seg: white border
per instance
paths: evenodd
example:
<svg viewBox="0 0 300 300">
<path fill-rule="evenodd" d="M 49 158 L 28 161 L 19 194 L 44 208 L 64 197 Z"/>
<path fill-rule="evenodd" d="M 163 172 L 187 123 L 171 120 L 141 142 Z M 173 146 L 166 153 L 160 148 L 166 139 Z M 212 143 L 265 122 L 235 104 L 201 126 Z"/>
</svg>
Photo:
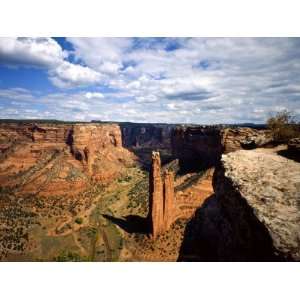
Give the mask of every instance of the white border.
<svg viewBox="0 0 300 300">
<path fill-rule="evenodd" d="M 162 299 L 241 299 L 245 300 L 262 299 L 298 299 L 299 293 L 299 263 L 293 263 L 30 263 L 1 263 L 0 281 L 1 285 L 1 299 L 37 299 L 41 300 L 66 299 L 74 300 L 97 299 L 141 299 L 145 300 Z"/>
<path fill-rule="evenodd" d="M 0 17 L 0 36 L 122 36 L 232 36 L 236 37 L 259 36 L 300 36 L 299 15 L 299 0 L 248 0 L 211 0 L 207 1 L 199 0 L 87 0 L 76 0 L 72 1 L 66 0 L 28 0 L 24 1 L 16 0 L 1 1 Z"/>
</svg>

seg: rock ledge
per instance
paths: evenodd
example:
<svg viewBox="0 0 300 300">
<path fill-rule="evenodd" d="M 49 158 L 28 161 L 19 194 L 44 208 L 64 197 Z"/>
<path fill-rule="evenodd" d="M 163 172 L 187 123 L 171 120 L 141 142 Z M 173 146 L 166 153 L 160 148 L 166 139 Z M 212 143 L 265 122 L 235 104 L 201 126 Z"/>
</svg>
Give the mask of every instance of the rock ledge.
<svg viewBox="0 0 300 300">
<path fill-rule="evenodd" d="M 218 176 L 215 185 L 216 195 L 221 199 L 223 208 L 227 206 L 226 200 L 230 197 L 243 199 L 252 210 L 257 219 L 266 227 L 271 237 L 274 248 L 288 259 L 295 260 L 300 260 L 300 164 L 275 154 L 264 153 L 253 151 L 240 150 L 236 152 L 223 155 L 221 161 L 222 165 L 221 172 Z M 229 189 L 227 185 L 232 185 Z M 235 199 L 230 199 L 231 202 Z"/>
</svg>

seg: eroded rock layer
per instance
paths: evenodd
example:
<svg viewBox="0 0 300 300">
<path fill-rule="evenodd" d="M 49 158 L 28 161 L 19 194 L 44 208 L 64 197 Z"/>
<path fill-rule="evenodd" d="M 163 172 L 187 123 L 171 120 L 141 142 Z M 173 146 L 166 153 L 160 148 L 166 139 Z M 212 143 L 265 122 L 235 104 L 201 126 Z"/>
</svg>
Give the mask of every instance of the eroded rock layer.
<svg viewBox="0 0 300 300">
<path fill-rule="evenodd" d="M 0 170 L 0 187 L 9 186 L 19 192 L 41 193 L 53 195 L 63 193 L 74 193 L 83 189 L 94 180 L 105 182 L 109 181 L 118 175 L 124 166 L 134 163 L 134 155 L 122 146 L 120 126 L 111 124 L 103 125 L 77 124 L 73 125 L 51 124 L 23 124 L 13 123 L 0 125 L 0 159 L 1 163 Z"/>
</svg>

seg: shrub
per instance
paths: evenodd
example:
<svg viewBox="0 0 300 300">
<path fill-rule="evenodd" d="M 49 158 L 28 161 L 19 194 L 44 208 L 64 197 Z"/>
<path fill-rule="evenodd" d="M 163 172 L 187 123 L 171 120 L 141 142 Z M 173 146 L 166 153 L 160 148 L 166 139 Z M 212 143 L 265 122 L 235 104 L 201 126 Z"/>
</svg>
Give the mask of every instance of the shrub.
<svg viewBox="0 0 300 300">
<path fill-rule="evenodd" d="M 275 142 L 281 142 L 285 143 L 292 138 L 299 137 L 300 135 L 300 131 L 299 129 L 300 125 L 295 122 L 294 118 L 290 112 L 286 110 L 282 110 L 284 111 L 279 112 L 274 116 L 269 118 L 267 121 L 267 125 L 272 135 Z"/>
<path fill-rule="evenodd" d="M 75 219 L 75 223 L 80 224 L 84 223 L 83 222 L 83 219 L 80 217 L 79 217 Z"/>
<path fill-rule="evenodd" d="M 89 260 L 88 257 L 81 257 L 79 254 L 68 251 L 63 251 L 61 254 L 56 257 L 54 257 L 54 261 L 59 262 L 74 262 L 87 261 Z"/>
</svg>

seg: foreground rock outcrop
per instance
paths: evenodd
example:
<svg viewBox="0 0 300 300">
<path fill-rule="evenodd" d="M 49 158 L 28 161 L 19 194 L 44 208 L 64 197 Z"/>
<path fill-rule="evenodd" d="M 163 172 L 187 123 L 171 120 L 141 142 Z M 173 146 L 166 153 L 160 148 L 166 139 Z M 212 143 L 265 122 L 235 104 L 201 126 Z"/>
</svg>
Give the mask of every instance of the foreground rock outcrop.
<svg viewBox="0 0 300 300">
<path fill-rule="evenodd" d="M 241 150 L 222 156 L 221 165 L 214 174 L 214 185 L 215 195 L 209 198 L 203 206 L 199 208 L 186 230 L 179 260 L 244 261 L 300 261 L 300 164 L 275 154 Z"/>
</svg>

